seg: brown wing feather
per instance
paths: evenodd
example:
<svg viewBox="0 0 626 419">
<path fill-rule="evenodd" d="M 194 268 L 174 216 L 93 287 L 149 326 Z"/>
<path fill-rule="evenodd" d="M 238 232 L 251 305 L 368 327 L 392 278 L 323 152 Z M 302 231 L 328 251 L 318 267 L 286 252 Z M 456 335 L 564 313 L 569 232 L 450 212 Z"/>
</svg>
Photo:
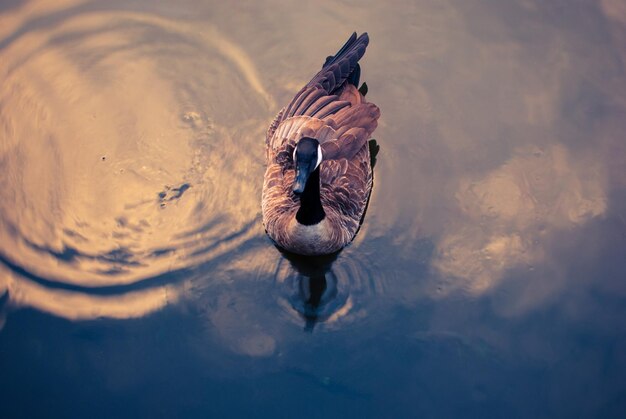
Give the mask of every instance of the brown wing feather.
<svg viewBox="0 0 626 419">
<path fill-rule="evenodd" d="M 345 159 L 327 161 L 322 164 L 320 174 L 322 203 L 327 214 L 328 219 L 349 235 L 351 240 L 359 227 L 372 188 L 372 174 L 369 162 L 369 149 L 366 144 L 351 160 Z"/>
<path fill-rule="evenodd" d="M 265 142 L 275 153 L 286 146 L 291 146 L 304 136 L 315 138 L 322 143 L 325 159 L 351 158 L 365 144 L 376 127 L 380 111 L 376 105 L 366 102 L 354 86 L 349 85 L 343 90 L 342 97 L 350 100 L 340 100 L 340 96 L 321 96 L 311 106 L 321 106 L 314 115 L 299 115 L 288 117 L 274 127 L 274 125 L 286 111 L 281 111 L 268 131 L 273 136 Z M 315 115 L 324 114 L 321 118 Z M 306 108 L 303 112 L 308 113 Z"/>
</svg>

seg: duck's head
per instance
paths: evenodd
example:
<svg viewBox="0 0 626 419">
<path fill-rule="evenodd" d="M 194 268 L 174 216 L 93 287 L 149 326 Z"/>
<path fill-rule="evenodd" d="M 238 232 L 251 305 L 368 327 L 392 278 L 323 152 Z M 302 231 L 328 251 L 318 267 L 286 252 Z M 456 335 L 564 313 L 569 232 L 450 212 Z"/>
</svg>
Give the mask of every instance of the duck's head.
<svg viewBox="0 0 626 419">
<path fill-rule="evenodd" d="M 323 159 L 321 147 L 319 141 L 313 138 L 304 137 L 299 140 L 294 149 L 293 158 L 296 172 L 293 187 L 293 192 L 299 195 L 303 193 L 310 175 L 318 168 Z"/>
</svg>

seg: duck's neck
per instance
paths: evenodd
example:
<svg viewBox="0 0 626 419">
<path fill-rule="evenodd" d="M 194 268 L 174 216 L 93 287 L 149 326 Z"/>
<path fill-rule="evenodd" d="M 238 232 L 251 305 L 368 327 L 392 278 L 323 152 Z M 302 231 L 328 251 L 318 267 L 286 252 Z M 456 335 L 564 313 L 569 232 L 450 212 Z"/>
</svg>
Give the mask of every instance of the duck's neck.
<svg viewBox="0 0 626 419">
<path fill-rule="evenodd" d="M 320 189 L 319 166 L 310 176 L 307 181 L 304 191 L 300 196 L 300 207 L 296 215 L 296 219 L 300 224 L 309 226 L 317 224 L 325 218 L 325 213 L 322 206 L 320 196 Z"/>
</svg>

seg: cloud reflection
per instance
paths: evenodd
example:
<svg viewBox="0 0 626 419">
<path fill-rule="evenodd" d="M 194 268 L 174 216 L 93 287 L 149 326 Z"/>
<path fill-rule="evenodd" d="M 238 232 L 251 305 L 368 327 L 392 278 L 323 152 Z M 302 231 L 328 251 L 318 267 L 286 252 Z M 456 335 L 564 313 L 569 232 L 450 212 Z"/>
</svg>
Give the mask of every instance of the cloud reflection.
<svg viewBox="0 0 626 419">
<path fill-rule="evenodd" d="M 547 242 L 550 236 L 559 231 L 581 226 L 591 219 L 603 215 L 607 208 L 607 202 L 605 174 L 601 162 L 588 156 L 572 156 L 565 147 L 557 144 L 544 147 L 530 146 L 516 149 L 513 157 L 501 166 L 483 176 L 469 177 L 460 179 L 456 197 L 460 216 L 453 226 L 447 229 L 438 243 L 433 267 L 445 276 L 455 278 L 450 289 L 460 287 L 474 294 L 483 293 L 498 284 L 508 270 L 516 268 L 533 269 L 534 265 L 545 261 Z"/>
</svg>

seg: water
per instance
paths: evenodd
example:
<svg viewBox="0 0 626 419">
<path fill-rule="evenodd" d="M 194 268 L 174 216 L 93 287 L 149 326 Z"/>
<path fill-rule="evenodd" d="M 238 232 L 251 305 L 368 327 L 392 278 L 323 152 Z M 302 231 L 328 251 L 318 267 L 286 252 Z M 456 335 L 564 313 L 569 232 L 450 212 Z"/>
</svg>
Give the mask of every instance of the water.
<svg viewBox="0 0 626 419">
<path fill-rule="evenodd" d="M 95 2 L 17 0 L 0 2 L 0 369 L 0 397 L 4 417 L 616 417 L 626 412 L 626 152 L 626 6 L 619 0 L 586 1 L 542 0 L 507 1 L 321 2 L 310 6 L 277 2 Z M 353 31 L 368 31 L 372 41 L 361 66 L 371 99 L 383 113 L 375 136 L 381 148 L 375 170 L 375 187 L 365 222 L 354 243 L 336 256 L 312 261 L 281 254 L 263 233 L 260 212 L 265 130 L 275 114 Z"/>
</svg>

